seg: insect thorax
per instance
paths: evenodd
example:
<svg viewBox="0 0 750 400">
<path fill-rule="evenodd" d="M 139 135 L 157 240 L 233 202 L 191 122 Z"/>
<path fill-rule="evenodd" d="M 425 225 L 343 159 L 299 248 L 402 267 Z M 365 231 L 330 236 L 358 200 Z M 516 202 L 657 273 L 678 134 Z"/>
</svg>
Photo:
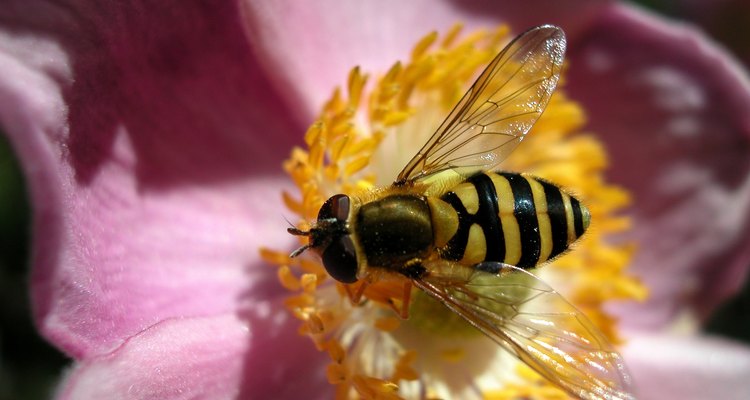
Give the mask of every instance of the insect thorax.
<svg viewBox="0 0 750 400">
<path fill-rule="evenodd" d="M 388 196 L 378 200 L 362 205 L 357 214 L 356 228 L 360 243 L 370 266 L 394 269 L 400 268 L 413 261 L 426 258 L 433 250 L 433 233 L 430 209 L 425 198 L 421 196 L 405 194 L 397 194 Z"/>
</svg>

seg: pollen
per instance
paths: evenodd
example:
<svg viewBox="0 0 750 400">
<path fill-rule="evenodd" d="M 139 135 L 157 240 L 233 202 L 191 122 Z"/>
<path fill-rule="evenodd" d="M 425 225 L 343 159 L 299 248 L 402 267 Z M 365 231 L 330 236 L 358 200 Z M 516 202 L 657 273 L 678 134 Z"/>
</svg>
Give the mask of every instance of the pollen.
<svg viewBox="0 0 750 400">
<path fill-rule="evenodd" d="M 568 397 L 441 305 L 420 292 L 413 291 L 409 321 L 398 318 L 404 292 L 403 279 L 379 280 L 368 286 L 359 305 L 349 300 L 360 284 L 345 285 L 329 278 L 319 260 L 308 254 L 290 259 L 288 249 L 262 248 L 261 258 L 276 268 L 281 286 L 290 292 L 285 304 L 291 315 L 300 320 L 300 334 L 308 337 L 316 348 L 331 357 L 325 373 L 329 383 L 336 386 L 336 399 L 465 398 L 509 399 L 514 398 L 564 399 Z M 342 88 L 336 88 L 304 136 L 305 148 L 293 148 L 283 167 L 297 189 L 280 194 L 284 205 L 299 218 L 294 222 L 299 229 L 309 229 L 325 199 L 337 193 L 364 193 L 378 186 L 389 185 L 454 106 L 485 65 L 511 40 L 509 26 L 465 34 L 459 23 L 442 36 L 434 31 L 417 42 L 406 60 L 395 62 L 390 69 L 370 74 L 353 67 Z M 564 276 L 564 296 L 586 314 L 613 343 L 621 343 L 616 320 L 603 307 L 612 301 L 641 301 L 648 296 L 647 288 L 626 271 L 636 249 L 635 243 L 613 245 L 609 238 L 630 228 L 630 218 L 622 211 L 631 203 L 629 192 L 604 180 L 609 160 L 595 133 L 582 131 L 587 117 L 582 107 L 566 97 L 563 86 L 557 90 L 541 117 L 515 152 L 501 165 L 505 170 L 530 173 L 558 184 L 583 201 L 590 213 L 590 229 L 571 251 L 542 268 L 545 280 L 556 288 L 556 277 Z"/>
</svg>

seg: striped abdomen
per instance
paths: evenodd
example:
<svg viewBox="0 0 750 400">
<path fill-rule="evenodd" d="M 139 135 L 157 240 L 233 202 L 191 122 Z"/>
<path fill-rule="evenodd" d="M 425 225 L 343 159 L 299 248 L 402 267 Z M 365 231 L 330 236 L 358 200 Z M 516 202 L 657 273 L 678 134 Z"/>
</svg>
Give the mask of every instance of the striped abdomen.
<svg viewBox="0 0 750 400">
<path fill-rule="evenodd" d="M 435 244 L 441 257 L 468 265 L 473 265 L 483 261 L 497 261 L 523 268 L 530 268 L 551 259 L 565 251 L 572 242 L 582 235 L 589 224 L 590 218 L 588 210 L 576 199 L 563 192 L 556 186 L 538 178 L 523 174 L 500 172 L 477 174 L 458 185 L 439 198 L 428 199 L 432 214 Z"/>
</svg>

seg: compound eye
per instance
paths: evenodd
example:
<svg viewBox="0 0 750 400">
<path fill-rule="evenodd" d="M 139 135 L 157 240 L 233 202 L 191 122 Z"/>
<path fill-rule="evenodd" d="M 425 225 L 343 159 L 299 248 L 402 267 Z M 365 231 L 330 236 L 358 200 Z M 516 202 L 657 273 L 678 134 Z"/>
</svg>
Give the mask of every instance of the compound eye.
<svg viewBox="0 0 750 400">
<path fill-rule="evenodd" d="M 353 242 L 349 236 L 342 236 L 333 240 L 324 251 L 322 255 L 322 261 L 329 275 L 338 281 L 345 283 L 353 283 L 357 281 L 357 262 L 356 253 Z"/>
<path fill-rule="evenodd" d="M 318 220 L 322 220 L 334 218 L 341 221 L 346 221 L 348 218 L 350 206 L 350 201 L 349 196 L 341 194 L 337 194 L 328 199 L 321 208 L 318 215 Z"/>
</svg>

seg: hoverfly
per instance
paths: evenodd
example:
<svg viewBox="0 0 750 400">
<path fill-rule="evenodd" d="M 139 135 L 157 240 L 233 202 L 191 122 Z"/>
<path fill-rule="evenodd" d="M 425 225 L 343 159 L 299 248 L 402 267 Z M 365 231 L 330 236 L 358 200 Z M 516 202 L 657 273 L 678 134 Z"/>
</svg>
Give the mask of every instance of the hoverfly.
<svg viewBox="0 0 750 400">
<path fill-rule="evenodd" d="M 585 206 L 555 185 L 526 174 L 491 171 L 516 148 L 544 110 L 558 82 L 567 42 L 561 28 L 545 25 L 530 29 L 513 40 L 493 59 L 431 137 L 402 170 L 391 186 L 362 194 L 337 194 L 326 200 L 309 232 L 289 227 L 290 234 L 309 237 L 309 243 L 291 253 L 293 258 L 310 248 L 321 257 L 328 274 L 341 283 L 362 282 L 352 298 L 357 303 L 367 285 L 384 274 L 406 277 L 401 315 L 406 318 L 412 285 L 432 296 L 547 379 L 574 396 L 587 399 L 631 399 L 628 376 L 621 357 L 607 341 L 601 332 L 578 310 L 547 285 L 527 271 L 557 257 L 585 232 L 591 217 Z"/>
</svg>

